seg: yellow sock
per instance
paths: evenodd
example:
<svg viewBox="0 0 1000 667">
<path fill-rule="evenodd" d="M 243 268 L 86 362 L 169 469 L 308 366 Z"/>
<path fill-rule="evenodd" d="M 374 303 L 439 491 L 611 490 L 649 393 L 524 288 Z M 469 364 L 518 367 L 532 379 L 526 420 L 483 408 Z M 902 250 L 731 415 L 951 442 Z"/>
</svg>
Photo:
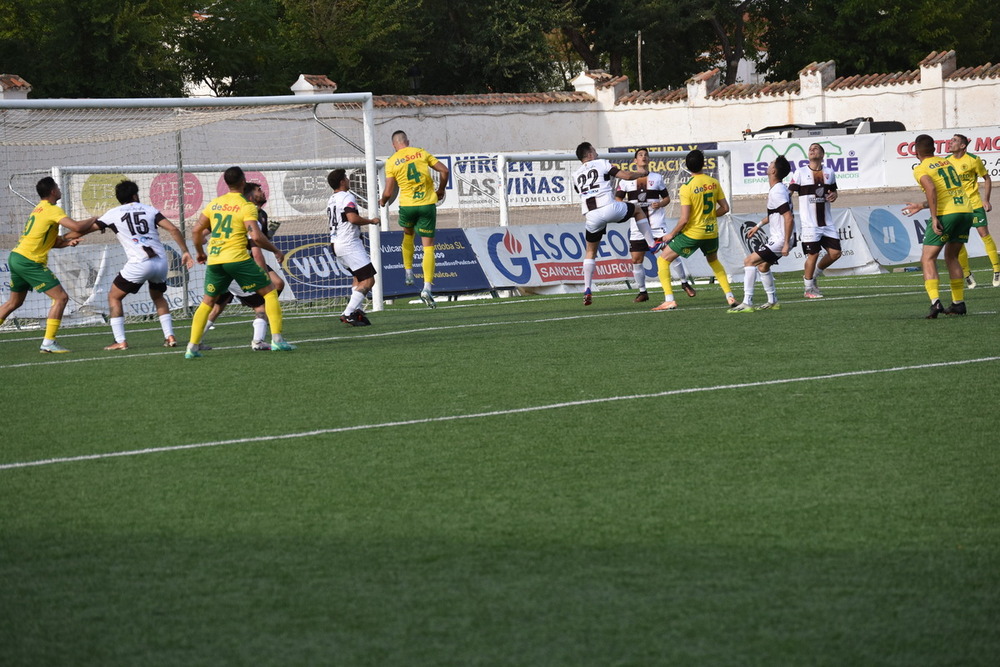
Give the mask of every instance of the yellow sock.
<svg viewBox="0 0 1000 667">
<path fill-rule="evenodd" d="M 964 279 L 954 279 L 950 280 L 950 284 L 952 299 L 952 303 L 964 301 L 964 294 L 965 280 Z"/>
<path fill-rule="evenodd" d="M 412 270 L 413 266 L 414 251 L 415 247 L 414 240 L 414 235 L 404 233 L 402 245 L 402 256 L 404 268 L 406 270 Z"/>
<path fill-rule="evenodd" d="M 200 303 L 193 316 L 191 328 L 190 343 L 197 344 L 201 342 L 208 320 L 212 307 L 203 302 Z"/>
<path fill-rule="evenodd" d="M 939 279 L 933 279 L 924 281 L 926 291 L 932 303 L 939 299 Z"/>
<path fill-rule="evenodd" d="M 57 332 L 61 324 L 61 319 L 46 319 L 46 326 L 44 338 L 50 340 L 55 340 Z"/>
<path fill-rule="evenodd" d="M 968 257 L 968 253 L 964 243 L 961 248 L 958 256 L 958 260 L 962 268 L 963 272 L 963 276 L 968 276 L 971 272 Z"/>
<path fill-rule="evenodd" d="M 998 254 L 996 243 L 990 234 L 982 238 L 982 240 L 989 258 L 992 264 L 993 270 L 995 272 L 1000 272 L 1000 257 Z"/>
<path fill-rule="evenodd" d="M 720 261 L 717 259 L 708 263 L 711 268 L 724 293 L 729 294 L 731 290 L 727 275 Z"/>
<path fill-rule="evenodd" d="M 278 293 L 275 289 L 264 296 L 264 304 L 272 336 L 281 336 L 282 332 L 282 311 L 278 297 Z"/>
<path fill-rule="evenodd" d="M 670 267 L 670 262 L 661 257 L 657 256 L 657 274 L 664 292 L 664 301 L 673 301 L 672 290 L 672 281 Z"/>
<path fill-rule="evenodd" d="M 425 284 L 432 284 L 434 280 L 436 266 L 436 262 L 434 250 L 435 246 L 433 244 L 428 246 L 424 246 L 424 251 L 422 263 L 423 277 Z"/>
</svg>

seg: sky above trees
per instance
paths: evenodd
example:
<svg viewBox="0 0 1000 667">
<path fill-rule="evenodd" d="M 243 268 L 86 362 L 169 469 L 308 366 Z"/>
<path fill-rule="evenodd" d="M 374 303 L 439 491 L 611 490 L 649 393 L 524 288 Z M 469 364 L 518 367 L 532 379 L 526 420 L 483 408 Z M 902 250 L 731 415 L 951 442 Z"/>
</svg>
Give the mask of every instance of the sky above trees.
<svg viewBox="0 0 1000 667">
<path fill-rule="evenodd" d="M 337 82 L 340 91 L 369 91 L 379 94 L 448 94 L 561 90 L 584 68 L 628 75 L 633 86 L 650 90 L 681 86 L 692 75 L 719 65 L 725 82 L 733 82 L 740 57 L 756 60 L 771 82 L 796 78 L 799 70 L 813 61 L 836 60 L 838 76 L 913 70 L 928 52 L 955 49 L 961 66 L 996 62 L 1000 41 L 993 39 L 994 18 L 969 0 L 951 0 L 948 4 L 926 0 L 741 0 L 534 0 L 201 0 L 9 0 L 0 6 L 0 72 L 19 75 L 33 85 L 32 97 L 170 97 L 183 95 L 186 84 L 207 85 L 217 96 L 286 94 L 300 73 L 325 74 Z M 638 37 L 642 37 L 640 64 Z"/>
</svg>

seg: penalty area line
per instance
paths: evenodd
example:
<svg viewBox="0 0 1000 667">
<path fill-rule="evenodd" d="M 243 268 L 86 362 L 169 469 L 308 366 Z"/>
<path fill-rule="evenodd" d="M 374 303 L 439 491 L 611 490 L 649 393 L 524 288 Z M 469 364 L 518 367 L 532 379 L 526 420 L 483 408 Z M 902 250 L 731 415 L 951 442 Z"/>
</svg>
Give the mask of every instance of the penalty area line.
<svg viewBox="0 0 1000 667">
<path fill-rule="evenodd" d="M 991 356 L 971 359 L 874 369 L 738 383 L 677 389 L 651 393 L 604 397 L 500 410 L 377 423 L 319 429 L 307 431 L 140 449 L 0 464 L 0 471 L 65 463 L 71 463 L 232 445 L 286 440 L 375 429 L 389 428 L 523 414 L 566 408 L 640 399 L 650 399 L 697 393 L 736 389 L 741 389 L 845 378 L 1000 361 L 1000 356 Z"/>
</svg>

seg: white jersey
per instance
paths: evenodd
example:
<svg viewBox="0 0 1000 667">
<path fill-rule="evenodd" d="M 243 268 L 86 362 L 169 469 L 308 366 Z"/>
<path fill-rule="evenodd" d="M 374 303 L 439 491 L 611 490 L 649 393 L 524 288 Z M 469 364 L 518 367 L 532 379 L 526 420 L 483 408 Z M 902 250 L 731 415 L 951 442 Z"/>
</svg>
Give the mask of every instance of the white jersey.
<svg viewBox="0 0 1000 667">
<path fill-rule="evenodd" d="M 660 173 L 650 172 L 646 178 L 645 187 L 640 189 L 639 184 L 642 179 L 628 180 L 619 180 L 618 185 L 618 191 L 623 194 L 626 201 L 631 202 L 643 209 L 646 214 L 654 237 L 664 236 L 668 231 L 666 227 L 666 212 L 663 208 L 651 209 L 650 204 L 658 202 L 665 198 L 668 194 L 664 177 Z M 630 240 L 641 240 L 645 237 L 639 230 L 634 218 L 630 225 Z"/>
<path fill-rule="evenodd" d="M 835 226 L 830 203 L 825 198 L 826 194 L 837 190 L 835 173 L 830 167 L 824 166 L 821 170 L 813 171 L 808 163 L 793 171 L 789 191 L 799 194 L 799 213 L 801 225 L 804 230 L 817 227 Z"/>
<path fill-rule="evenodd" d="M 782 181 L 772 186 L 768 194 L 767 201 L 768 229 L 769 235 L 767 247 L 779 254 L 786 240 L 785 235 L 784 213 L 791 212 L 791 195 L 788 188 Z"/>
<path fill-rule="evenodd" d="M 615 201 L 614 194 L 613 179 L 620 169 L 608 161 L 603 159 L 594 159 L 581 165 L 572 175 L 574 188 L 581 196 L 581 212 L 585 215 L 589 212 L 594 211 L 611 204 Z"/>
<path fill-rule="evenodd" d="M 353 224 L 348 221 L 348 213 L 351 212 L 360 215 L 355 196 L 351 191 L 337 191 L 328 199 L 327 210 L 330 232 L 330 242 L 337 247 L 343 246 L 345 248 L 361 243 L 361 226 Z"/>
<path fill-rule="evenodd" d="M 157 225 L 159 221 L 165 219 L 157 208 L 138 202 L 133 202 L 113 208 L 98 219 L 97 224 L 101 230 L 108 228 L 114 232 L 125 251 L 129 262 L 139 262 L 152 258 L 166 259 L 166 252 L 159 236 Z"/>
</svg>

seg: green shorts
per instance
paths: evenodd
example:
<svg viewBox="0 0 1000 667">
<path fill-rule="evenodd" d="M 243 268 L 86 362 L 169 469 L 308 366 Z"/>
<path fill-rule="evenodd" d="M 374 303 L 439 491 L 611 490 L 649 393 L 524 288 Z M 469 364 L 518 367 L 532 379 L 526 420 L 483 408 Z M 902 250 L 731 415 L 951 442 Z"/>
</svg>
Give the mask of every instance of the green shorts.
<svg viewBox="0 0 1000 667">
<path fill-rule="evenodd" d="M 231 262 L 207 265 L 205 273 L 205 294 L 210 297 L 217 297 L 227 292 L 230 285 L 234 279 L 245 292 L 255 292 L 271 284 L 269 277 L 251 258 L 238 262 Z"/>
<path fill-rule="evenodd" d="M 942 246 L 948 243 L 967 243 L 974 213 L 969 212 L 942 215 L 938 217 L 943 229 L 943 234 L 939 235 L 935 233 L 933 226 L 929 221 L 925 231 L 922 245 L 931 246 Z"/>
<path fill-rule="evenodd" d="M 398 224 L 402 227 L 408 229 L 415 229 L 416 233 L 423 237 L 434 238 L 436 230 L 436 212 L 437 208 L 435 204 L 417 206 L 399 206 Z"/>
<path fill-rule="evenodd" d="M 667 245 L 673 250 L 678 253 L 681 257 L 689 258 L 696 249 L 700 249 L 704 255 L 712 254 L 717 252 L 719 244 L 718 237 L 705 239 L 693 239 L 683 234 L 679 234 Z"/>
<path fill-rule="evenodd" d="M 988 224 L 985 208 L 981 207 L 973 210 L 973 218 L 972 227 L 976 228 L 981 227 L 986 227 Z"/>
<path fill-rule="evenodd" d="M 11 291 L 17 293 L 32 291 L 43 293 L 61 284 L 46 264 L 41 263 L 30 260 L 16 252 L 10 252 L 8 262 L 11 277 L 10 282 Z"/>
</svg>

